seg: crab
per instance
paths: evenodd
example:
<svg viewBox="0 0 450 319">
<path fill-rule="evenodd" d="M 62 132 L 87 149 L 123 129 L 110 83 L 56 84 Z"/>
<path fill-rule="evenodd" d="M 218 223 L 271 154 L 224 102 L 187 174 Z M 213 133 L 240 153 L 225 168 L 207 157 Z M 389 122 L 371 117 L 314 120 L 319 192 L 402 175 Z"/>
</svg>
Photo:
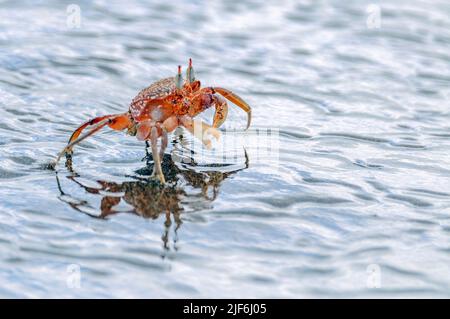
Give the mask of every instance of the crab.
<svg viewBox="0 0 450 319">
<path fill-rule="evenodd" d="M 186 80 L 182 78 L 181 66 L 178 66 L 178 71 L 175 77 L 171 77 L 159 80 L 141 91 L 131 102 L 129 110 L 125 113 L 100 116 L 87 121 L 76 129 L 71 136 L 66 146 L 58 155 L 53 165 L 55 167 L 63 155 L 70 159 L 73 152 L 73 147 L 90 136 L 96 133 L 106 126 L 118 131 L 126 131 L 129 135 L 136 136 L 138 140 L 150 142 L 154 162 L 153 175 L 164 185 L 165 179 L 161 166 L 163 156 L 168 144 L 168 134 L 180 126 L 185 128 L 196 137 L 200 139 L 207 148 L 211 148 L 211 136 L 219 140 L 220 134 L 218 128 L 225 122 L 228 112 L 227 99 L 247 113 L 247 130 L 251 122 L 251 107 L 241 98 L 230 90 L 220 87 L 201 87 L 200 81 L 196 79 L 191 58 L 189 62 L 186 72 Z M 212 125 L 194 118 L 199 114 L 212 106 L 216 107 Z M 161 139 L 159 152 L 158 149 L 158 138 Z M 81 134 L 86 128 L 90 128 L 87 132 Z"/>
</svg>

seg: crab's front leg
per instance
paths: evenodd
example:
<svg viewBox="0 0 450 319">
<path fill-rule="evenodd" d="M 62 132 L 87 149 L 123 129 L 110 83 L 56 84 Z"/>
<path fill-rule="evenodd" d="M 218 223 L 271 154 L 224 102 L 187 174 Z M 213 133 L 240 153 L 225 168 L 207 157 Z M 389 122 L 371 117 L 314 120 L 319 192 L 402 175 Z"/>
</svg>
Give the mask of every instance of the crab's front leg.
<svg viewBox="0 0 450 319">
<path fill-rule="evenodd" d="M 157 177 L 163 185 L 164 183 L 165 185 L 165 178 L 162 170 L 161 163 L 161 157 L 158 151 L 157 145 L 158 131 L 157 127 L 153 126 L 150 133 L 150 137 L 152 153 L 153 158 L 154 162 L 153 175 Z"/>
<path fill-rule="evenodd" d="M 149 120 L 140 123 L 137 128 L 137 133 L 136 135 L 139 140 L 151 141 L 150 142 L 154 164 L 153 171 L 153 176 L 157 177 L 162 184 L 165 184 L 165 178 L 162 169 L 161 163 L 163 159 L 163 155 L 167 144 L 167 131 L 163 124 Z M 160 136 L 162 137 L 161 149 L 158 152 L 157 141 Z"/>
</svg>

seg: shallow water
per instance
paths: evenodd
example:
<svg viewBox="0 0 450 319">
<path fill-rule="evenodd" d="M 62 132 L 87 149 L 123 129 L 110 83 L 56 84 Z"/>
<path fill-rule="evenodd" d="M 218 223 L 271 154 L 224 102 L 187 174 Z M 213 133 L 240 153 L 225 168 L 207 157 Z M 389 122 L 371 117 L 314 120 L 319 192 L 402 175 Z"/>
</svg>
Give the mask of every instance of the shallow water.
<svg viewBox="0 0 450 319">
<path fill-rule="evenodd" d="M 257 0 L 236 2 L 128 1 L 80 1 L 81 27 L 66 24 L 68 2 L 53 1 L 0 1 L 0 297 L 450 297 L 450 99 L 450 4 L 446 1 L 377 1 L 381 12 L 379 29 L 366 19 L 376 11 L 369 1 L 278 1 L 271 4 Z M 253 108 L 253 128 L 278 132 L 279 156 L 259 157 L 236 146 L 238 156 L 230 163 L 222 163 L 213 155 L 198 164 L 176 165 L 173 160 L 184 140 L 174 136 L 164 162 L 172 187 L 162 191 L 148 176 L 151 166 L 141 160 L 145 155 L 144 143 L 124 134 L 107 130 L 76 148 L 71 171 L 61 164 L 56 172 L 45 168 L 63 146 L 74 128 L 87 119 L 99 115 L 125 111 L 138 91 L 157 79 L 174 75 L 177 64 L 184 64 L 192 56 L 198 77 L 206 85 L 219 85 L 232 89 L 246 99 Z M 225 128 L 243 128 L 246 116 L 232 107 Z"/>
</svg>

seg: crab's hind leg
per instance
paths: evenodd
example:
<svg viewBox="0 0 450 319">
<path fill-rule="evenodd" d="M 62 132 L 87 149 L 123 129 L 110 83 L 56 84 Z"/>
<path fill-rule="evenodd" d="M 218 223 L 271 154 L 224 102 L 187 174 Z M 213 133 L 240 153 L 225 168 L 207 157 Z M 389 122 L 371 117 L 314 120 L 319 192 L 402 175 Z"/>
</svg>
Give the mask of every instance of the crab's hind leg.
<svg viewBox="0 0 450 319">
<path fill-rule="evenodd" d="M 247 124 L 246 129 L 248 129 L 251 123 L 251 108 L 244 100 L 234 93 L 229 90 L 219 87 L 213 87 L 214 91 L 220 94 L 230 101 L 235 104 L 247 113 Z"/>
<path fill-rule="evenodd" d="M 71 136 L 66 147 L 59 153 L 54 163 L 54 167 L 58 163 L 61 157 L 65 154 L 71 154 L 74 146 L 90 136 L 94 134 L 107 125 L 111 128 L 115 130 L 122 130 L 131 126 L 132 122 L 130 118 L 128 112 L 124 114 L 109 115 L 97 117 L 91 120 L 86 122 L 76 129 Z M 89 131 L 82 135 L 83 130 L 90 126 L 93 126 Z"/>
</svg>

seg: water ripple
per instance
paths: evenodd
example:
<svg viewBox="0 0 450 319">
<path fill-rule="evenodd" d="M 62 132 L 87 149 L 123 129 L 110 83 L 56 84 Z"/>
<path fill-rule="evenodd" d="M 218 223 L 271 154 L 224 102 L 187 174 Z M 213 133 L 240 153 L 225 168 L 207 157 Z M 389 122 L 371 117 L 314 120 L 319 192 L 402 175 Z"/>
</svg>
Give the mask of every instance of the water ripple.
<svg viewBox="0 0 450 319">
<path fill-rule="evenodd" d="M 448 2 L 443 0 L 382 2 L 380 28 L 367 28 L 369 1 L 261 1 L 178 1 L 80 2 L 81 28 L 68 28 L 66 6 L 52 0 L 36 6 L 33 2 L 3 1 L 0 5 L 0 297 L 181 297 L 449 297 L 450 167 L 449 85 L 450 73 Z M 197 76 L 205 86 L 225 86 L 242 96 L 254 108 L 251 131 L 242 131 L 246 115 L 232 105 L 219 142 L 213 150 L 202 153 L 185 131 L 172 135 L 163 166 L 170 186 L 163 190 L 150 176 L 154 164 L 142 143 L 119 132 L 105 131 L 76 148 L 72 164 L 51 170 L 47 167 L 78 124 L 98 115 L 125 111 L 135 94 L 155 80 L 175 74 L 178 63 L 184 66 L 192 56 Z M 68 268 L 79 265 L 82 279 L 81 289 L 67 289 Z M 367 288 L 369 271 L 378 267 L 381 273 L 380 289 Z M 267 128 L 273 135 L 269 138 L 253 138 Z M 214 111 L 208 110 L 201 119 L 210 122 Z"/>
</svg>

